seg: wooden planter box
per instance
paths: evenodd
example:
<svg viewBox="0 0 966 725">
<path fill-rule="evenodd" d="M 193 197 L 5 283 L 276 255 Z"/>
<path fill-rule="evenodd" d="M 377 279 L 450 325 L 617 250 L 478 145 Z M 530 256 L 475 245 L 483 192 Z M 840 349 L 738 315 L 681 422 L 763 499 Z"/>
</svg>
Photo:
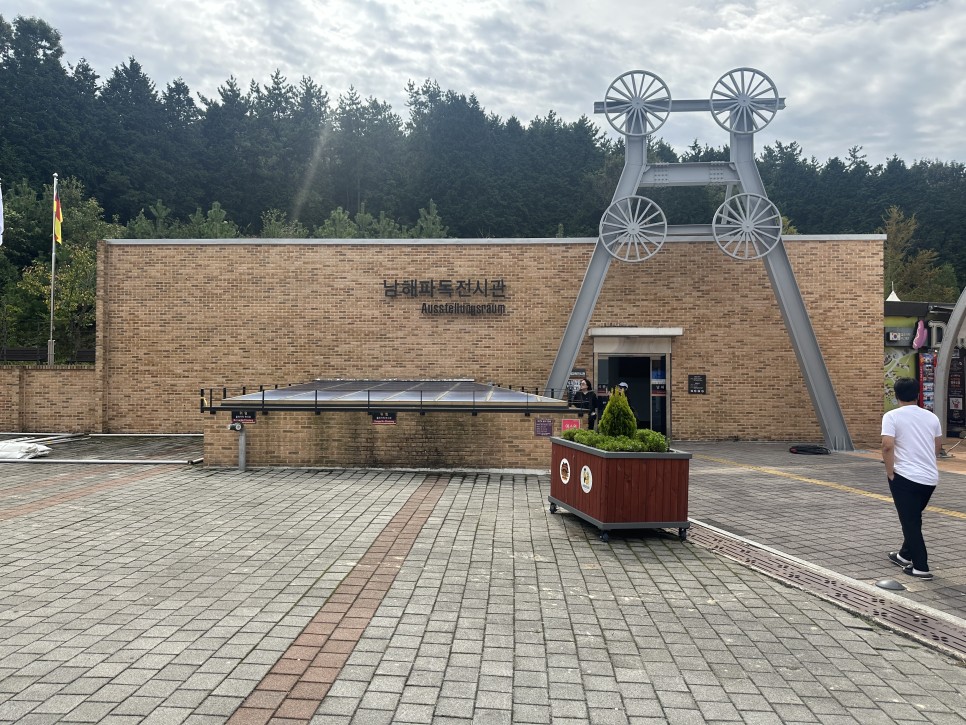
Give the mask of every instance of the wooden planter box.
<svg viewBox="0 0 966 725">
<path fill-rule="evenodd" d="M 673 450 L 663 453 L 607 452 L 555 437 L 552 441 L 551 489 L 549 500 L 551 514 L 561 506 L 599 528 L 602 540 L 608 540 L 608 531 L 614 529 L 676 528 L 681 539 L 685 540 L 688 523 L 688 489 L 690 453 Z"/>
</svg>

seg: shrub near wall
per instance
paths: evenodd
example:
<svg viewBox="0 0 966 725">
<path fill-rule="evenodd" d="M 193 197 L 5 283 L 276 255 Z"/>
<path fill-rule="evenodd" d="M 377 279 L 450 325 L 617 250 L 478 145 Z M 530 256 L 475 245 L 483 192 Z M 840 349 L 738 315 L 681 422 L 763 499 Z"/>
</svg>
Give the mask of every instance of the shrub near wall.
<svg viewBox="0 0 966 725">
<path fill-rule="evenodd" d="M 475 417 L 467 413 L 398 413 L 396 425 L 374 425 L 367 413 L 333 412 L 324 413 L 272 411 L 268 415 L 258 414 L 255 423 L 245 424 L 247 466 L 254 466 L 454 468 L 513 468 L 546 470 L 550 466 L 551 447 L 549 437 L 534 435 L 534 423 L 537 418 L 553 419 L 553 433 L 560 434 L 562 415 L 482 414 Z M 204 465 L 217 466 L 235 466 L 238 462 L 238 433 L 228 430 L 229 416 L 224 413 L 213 416 L 204 414 Z"/>
</svg>

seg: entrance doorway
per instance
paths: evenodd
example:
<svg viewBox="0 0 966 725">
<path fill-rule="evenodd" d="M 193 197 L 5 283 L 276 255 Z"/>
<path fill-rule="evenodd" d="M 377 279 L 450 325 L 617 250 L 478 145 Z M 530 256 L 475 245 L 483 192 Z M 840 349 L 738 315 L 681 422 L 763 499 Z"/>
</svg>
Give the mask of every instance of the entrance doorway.
<svg viewBox="0 0 966 725">
<path fill-rule="evenodd" d="M 595 381 L 599 384 L 599 390 L 610 391 L 621 382 L 628 383 L 628 399 L 635 412 L 639 427 L 649 427 L 671 438 L 671 353 L 673 340 L 683 334 L 683 328 L 615 327 L 590 328 L 589 334 L 593 340 Z"/>
<path fill-rule="evenodd" d="M 637 419 L 639 428 L 650 428 L 667 436 L 668 428 L 667 384 L 668 380 L 668 354 L 653 354 L 651 355 L 599 355 L 597 361 L 599 382 L 609 390 L 613 389 L 621 382 L 628 383 L 627 398 Z"/>
</svg>

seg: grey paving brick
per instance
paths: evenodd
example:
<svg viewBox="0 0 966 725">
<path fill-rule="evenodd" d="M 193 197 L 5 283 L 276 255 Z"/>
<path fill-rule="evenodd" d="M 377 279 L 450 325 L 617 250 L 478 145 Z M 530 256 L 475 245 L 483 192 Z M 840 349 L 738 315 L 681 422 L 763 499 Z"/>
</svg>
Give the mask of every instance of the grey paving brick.
<svg viewBox="0 0 966 725">
<path fill-rule="evenodd" d="M 117 705 L 114 703 L 96 702 L 86 701 L 64 716 L 64 721 L 69 722 L 100 722 L 106 718 Z"/>
<path fill-rule="evenodd" d="M 389 725 L 393 722 L 394 714 L 392 711 L 367 709 L 362 708 L 356 711 L 350 720 L 350 723 L 361 725 Z"/>
<path fill-rule="evenodd" d="M 388 593 L 312 722 L 484 722 L 884 722 L 955 722 L 966 709 L 966 669 L 946 656 L 693 544 L 646 532 L 615 536 L 606 545 L 576 516 L 546 513 L 547 475 L 487 473 L 453 474 Z M 0 550 L 0 607 L 31 605 L 31 612 L 0 622 L 0 704 L 25 721 L 45 722 L 63 710 L 63 722 L 224 722 L 287 649 L 423 478 L 421 473 L 273 470 L 222 472 L 191 469 L 158 473 L 101 495 L 104 505 L 92 513 L 56 506 L 59 524 L 39 537 L 27 518 L 0 522 L 0 539 L 14 542 L 18 572 L 9 576 Z M 894 515 L 882 501 L 814 485 L 801 480 L 847 472 L 846 486 L 880 486 L 879 464 L 841 455 L 793 463 L 800 478 L 778 477 L 763 470 L 788 453 L 777 446 L 732 444 L 758 470 L 694 459 L 691 503 L 696 519 L 705 514 L 760 536 L 767 544 L 807 559 L 809 538 L 838 553 L 824 564 L 867 582 L 881 571 L 847 538 L 859 517 L 869 538 L 889 537 L 867 553 L 878 561 L 894 537 Z M 815 499 L 825 514 L 820 531 L 787 518 L 780 502 L 747 493 L 775 489 L 791 495 L 798 504 Z M 936 557 L 959 556 L 956 546 L 958 521 L 949 521 L 948 542 L 936 542 Z M 924 588 L 908 595 L 933 606 L 954 606 Z M 726 443 L 697 446 L 713 457 L 728 458 Z M 46 476 L 57 468 L 33 467 L 22 475 Z M 943 503 L 966 511 L 966 495 Z M 172 475 L 180 496 L 171 500 Z"/>
<path fill-rule="evenodd" d="M 0 703 L 0 722 L 15 722 L 24 717 L 38 706 L 39 703 L 35 701 L 15 701 L 10 700 Z"/>
<path fill-rule="evenodd" d="M 520 723 L 546 723 L 550 721 L 550 711 L 549 706 L 534 705 L 528 704 L 514 704 L 512 714 L 513 722 Z"/>
<path fill-rule="evenodd" d="M 394 721 L 398 723 L 425 725 L 433 722 L 433 716 L 434 706 L 405 703 L 399 705 L 396 709 L 394 715 Z"/>
</svg>

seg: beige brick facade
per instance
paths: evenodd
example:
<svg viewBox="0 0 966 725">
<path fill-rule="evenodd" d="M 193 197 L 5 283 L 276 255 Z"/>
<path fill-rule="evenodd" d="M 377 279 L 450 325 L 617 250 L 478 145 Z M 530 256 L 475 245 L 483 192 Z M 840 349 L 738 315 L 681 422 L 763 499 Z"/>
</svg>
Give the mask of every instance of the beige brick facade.
<svg viewBox="0 0 966 725">
<path fill-rule="evenodd" d="M 226 416 L 199 413 L 199 389 L 230 393 L 323 378 L 465 378 L 531 388 L 544 386 L 593 248 L 593 240 L 431 240 L 398 244 L 373 242 L 231 240 L 223 242 L 158 243 L 119 240 L 100 244 L 98 260 L 98 329 L 96 382 L 82 398 L 94 410 L 93 429 L 105 432 L 206 432 L 206 463 L 233 463 L 237 454 Z M 643 264 L 612 263 L 590 327 L 682 328 L 672 345 L 672 375 L 668 383 L 673 439 L 735 439 L 822 442 L 821 432 L 762 262 L 740 262 L 722 254 L 714 244 L 673 242 Z M 399 425 L 376 429 L 361 413 L 274 413 L 247 427 L 250 462 L 311 465 L 452 465 L 540 468 L 547 442 L 533 436 L 533 419 L 503 415 L 399 414 Z M 852 238 L 789 237 L 785 245 L 854 442 L 860 447 L 876 445 L 881 407 L 882 347 L 882 237 L 869 235 Z M 387 298 L 384 281 L 503 280 L 506 298 L 477 295 L 474 301 L 506 304 L 505 316 L 430 315 L 419 312 L 423 302 L 440 302 L 439 297 Z M 687 374 L 707 374 L 707 395 L 688 395 Z M 594 370 L 594 343 L 587 337 L 575 365 Z M 0 395 L 9 398 L 6 373 L 0 376 Z"/>
<path fill-rule="evenodd" d="M 545 469 L 549 467 L 551 453 L 550 438 L 535 436 L 534 417 L 512 414 L 484 414 L 474 417 L 467 413 L 398 414 L 395 426 L 373 425 L 368 415 L 362 412 L 321 413 L 276 411 L 257 416 L 255 424 L 246 424 L 246 462 L 258 465 L 292 465 L 325 467 L 498 468 Z M 236 465 L 238 461 L 238 434 L 227 429 L 227 415 L 204 416 L 205 465 Z M 561 415 L 540 415 L 554 420 L 554 431 L 559 434 Z"/>
<path fill-rule="evenodd" d="M 0 367 L 0 430 L 11 432 L 19 431 L 77 433 L 97 431 L 96 412 L 95 370 L 89 366 L 32 366 L 10 365 Z"/>
</svg>

